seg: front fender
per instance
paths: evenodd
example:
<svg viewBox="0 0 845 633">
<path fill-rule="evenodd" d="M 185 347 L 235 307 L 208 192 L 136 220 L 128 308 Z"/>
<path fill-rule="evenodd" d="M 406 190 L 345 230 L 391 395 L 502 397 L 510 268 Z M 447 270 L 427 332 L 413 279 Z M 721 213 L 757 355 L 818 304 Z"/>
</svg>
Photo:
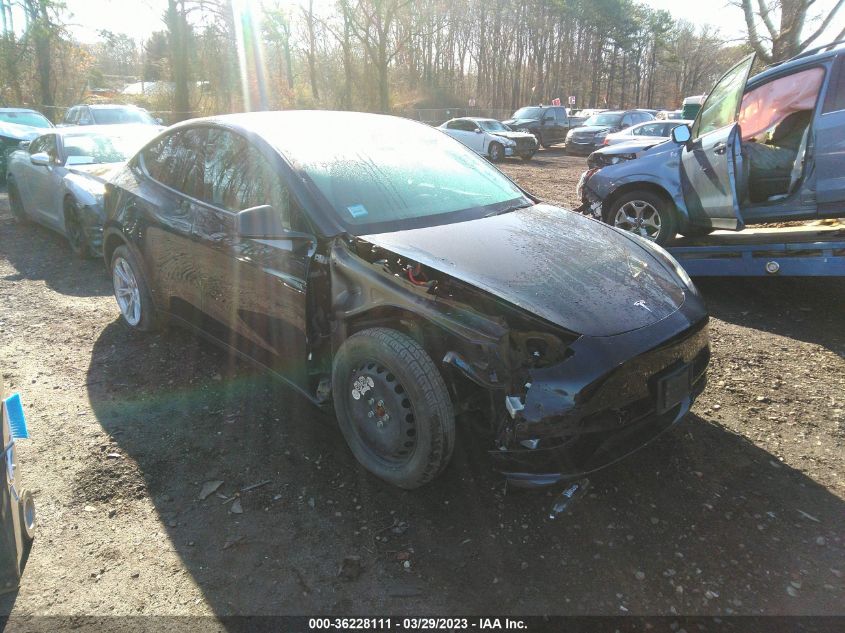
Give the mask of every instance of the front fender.
<svg viewBox="0 0 845 633">
<path fill-rule="evenodd" d="M 682 147 L 673 144 L 666 148 L 661 144 L 648 149 L 638 158 L 604 167 L 595 173 L 583 186 L 605 205 L 622 191 L 633 190 L 638 183 L 661 189 L 671 198 L 683 220 L 688 221 L 690 217 L 684 198 L 680 178 L 680 159 Z"/>
</svg>

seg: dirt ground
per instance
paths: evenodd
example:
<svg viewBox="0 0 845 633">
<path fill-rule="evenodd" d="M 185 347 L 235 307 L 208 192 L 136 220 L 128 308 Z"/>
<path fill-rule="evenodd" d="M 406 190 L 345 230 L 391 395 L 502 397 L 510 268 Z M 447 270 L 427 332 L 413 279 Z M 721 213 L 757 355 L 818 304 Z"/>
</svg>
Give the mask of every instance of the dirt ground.
<svg viewBox="0 0 845 633">
<path fill-rule="evenodd" d="M 35 492 L 39 525 L 19 593 L 6 597 L 2 612 L 15 615 L 216 614 L 676 614 L 845 614 L 845 280 L 699 280 L 710 310 L 713 357 L 707 388 L 686 420 L 644 450 L 593 477 L 591 491 L 566 515 L 549 520 L 550 494 L 508 491 L 490 468 L 482 448 L 462 431 L 453 464 L 435 484 L 414 492 L 399 491 L 367 475 L 355 462 L 332 421 L 292 392 L 180 329 L 141 337 L 121 325 L 103 262 L 74 260 L 63 239 L 42 228 L 13 223 L 4 196 L 0 202 L 0 357 L 7 390 L 22 392 L 33 439 L 19 444 L 19 473 Z M 553 202 L 574 205 L 574 185 L 585 161 L 554 151 L 541 152 L 532 163 L 508 162 L 502 168 L 530 190 Z M 345 556 L 360 556 L 360 573 L 352 580 L 337 575 Z M 204 482 L 223 481 L 215 492 L 199 499 Z"/>
</svg>

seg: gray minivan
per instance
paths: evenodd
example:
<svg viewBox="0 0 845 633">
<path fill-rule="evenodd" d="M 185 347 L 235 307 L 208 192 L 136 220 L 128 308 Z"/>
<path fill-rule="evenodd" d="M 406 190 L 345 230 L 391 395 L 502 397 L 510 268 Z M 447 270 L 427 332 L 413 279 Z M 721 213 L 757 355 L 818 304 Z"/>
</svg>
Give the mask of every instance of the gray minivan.
<svg viewBox="0 0 845 633">
<path fill-rule="evenodd" d="M 585 171 L 577 185 L 583 204 L 579 209 L 615 226 L 663 244 L 679 233 L 687 236 L 704 235 L 716 229 L 739 230 L 750 224 L 844 216 L 845 212 L 845 48 L 838 42 L 809 51 L 748 79 L 754 59 L 753 54 L 739 62 L 720 79 L 705 100 L 692 126 L 679 126 L 672 131 L 672 140 L 636 153 L 620 153 L 613 164 Z"/>
</svg>

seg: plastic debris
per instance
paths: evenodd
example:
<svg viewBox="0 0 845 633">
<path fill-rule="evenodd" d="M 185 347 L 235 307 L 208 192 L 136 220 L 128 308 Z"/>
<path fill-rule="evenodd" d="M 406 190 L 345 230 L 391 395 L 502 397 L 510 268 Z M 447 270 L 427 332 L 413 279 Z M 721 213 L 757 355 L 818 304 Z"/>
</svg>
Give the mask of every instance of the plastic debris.
<svg viewBox="0 0 845 633">
<path fill-rule="evenodd" d="M 221 480 L 214 480 L 212 481 L 208 481 L 204 483 L 199 494 L 199 499 L 204 500 L 218 489 L 224 482 Z"/>
<path fill-rule="evenodd" d="M 583 479 L 566 488 L 556 499 L 549 514 L 549 518 L 553 520 L 559 515 L 565 512 L 572 507 L 576 499 L 583 495 L 588 489 L 590 484 L 588 479 Z"/>
<path fill-rule="evenodd" d="M 240 499 L 236 499 L 232 504 L 230 511 L 233 514 L 241 514 L 244 512 L 243 511 Z"/>
</svg>

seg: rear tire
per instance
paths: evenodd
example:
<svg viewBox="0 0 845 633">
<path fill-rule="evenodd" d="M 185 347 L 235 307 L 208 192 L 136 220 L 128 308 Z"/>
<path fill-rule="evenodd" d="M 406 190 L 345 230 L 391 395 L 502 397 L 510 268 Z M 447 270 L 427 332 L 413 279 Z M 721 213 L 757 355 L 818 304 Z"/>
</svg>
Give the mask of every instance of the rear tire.
<svg viewBox="0 0 845 633">
<path fill-rule="evenodd" d="M 624 194 L 615 200 L 609 206 L 603 215 L 603 220 L 608 224 L 663 245 L 675 237 L 677 230 L 677 220 L 675 207 L 668 199 L 654 192 L 647 190 L 636 190 Z"/>
<path fill-rule="evenodd" d="M 18 223 L 25 224 L 29 223 L 30 220 L 25 211 L 19 191 L 15 181 L 10 179 L 8 182 L 8 195 L 11 212 L 14 218 Z"/>
<path fill-rule="evenodd" d="M 116 248 L 112 256 L 110 268 L 111 270 L 115 297 L 121 312 L 121 319 L 132 329 L 140 331 L 153 331 L 159 328 L 158 317 L 149 288 L 142 274 L 140 265 L 127 246 L 123 245 Z"/>
<path fill-rule="evenodd" d="M 453 409 L 444 380 L 431 358 L 417 341 L 400 332 L 385 328 L 372 328 L 356 333 L 344 342 L 334 359 L 332 377 L 333 400 L 339 426 L 354 456 L 365 468 L 378 477 L 401 488 L 410 489 L 420 487 L 435 478 L 449 464 L 455 443 L 455 426 Z"/>
<path fill-rule="evenodd" d="M 523 161 L 527 162 L 531 161 L 536 152 L 532 151 L 532 152 L 525 153 L 520 155 Z"/>
</svg>

